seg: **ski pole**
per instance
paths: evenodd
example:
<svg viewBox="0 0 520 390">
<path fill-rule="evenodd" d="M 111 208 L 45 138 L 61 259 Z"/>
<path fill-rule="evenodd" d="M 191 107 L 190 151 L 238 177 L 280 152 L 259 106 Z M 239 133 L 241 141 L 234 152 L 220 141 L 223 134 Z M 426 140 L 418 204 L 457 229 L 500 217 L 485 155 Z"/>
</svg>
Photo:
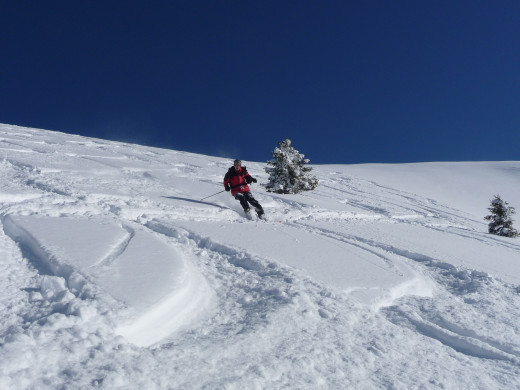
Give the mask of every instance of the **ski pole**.
<svg viewBox="0 0 520 390">
<path fill-rule="evenodd" d="M 225 191 L 226 190 L 222 190 L 222 191 L 216 193 L 201 199 L 199 200 L 201 201 L 205 199 L 209 198 Z"/>
</svg>

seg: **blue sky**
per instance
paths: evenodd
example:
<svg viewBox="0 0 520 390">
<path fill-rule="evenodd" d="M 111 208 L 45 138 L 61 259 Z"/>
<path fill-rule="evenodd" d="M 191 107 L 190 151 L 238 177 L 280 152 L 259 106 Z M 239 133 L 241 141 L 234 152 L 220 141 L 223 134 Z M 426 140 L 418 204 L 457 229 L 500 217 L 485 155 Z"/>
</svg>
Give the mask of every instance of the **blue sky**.
<svg viewBox="0 0 520 390">
<path fill-rule="evenodd" d="M 370 1 L 313 1 L 309 0 L 273 1 L 19 1 L 2 2 L 0 6 L 0 122 L 253 161 L 266 161 L 279 140 L 291 137 L 294 146 L 315 164 L 346 163 L 490 160 L 519 160 L 520 137 L 520 1 Z"/>
</svg>

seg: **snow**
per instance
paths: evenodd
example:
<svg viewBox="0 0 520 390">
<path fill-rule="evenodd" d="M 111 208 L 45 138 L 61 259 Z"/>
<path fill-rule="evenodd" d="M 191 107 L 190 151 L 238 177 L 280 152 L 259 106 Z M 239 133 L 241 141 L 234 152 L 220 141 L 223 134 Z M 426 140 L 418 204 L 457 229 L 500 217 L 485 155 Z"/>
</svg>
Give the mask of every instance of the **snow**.
<svg viewBox="0 0 520 390">
<path fill-rule="evenodd" d="M 226 192 L 200 200 L 223 189 L 221 180 L 233 160 L 0 124 L 0 371 L 0 389 L 96 388 L 155 389 L 243 388 L 520 388 L 520 240 L 488 234 L 485 220 L 492 197 L 498 194 L 512 206 L 520 207 L 520 162 L 490 162 L 340 165 L 314 165 L 312 173 L 320 180 L 316 190 L 295 195 L 268 194 L 260 184 L 268 182 L 264 163 L 246 162 L 249 172 L 260 180 L 251 190 L 266 211 L 267 221 L 245 219 L 238 202 Z"/>
</svg>

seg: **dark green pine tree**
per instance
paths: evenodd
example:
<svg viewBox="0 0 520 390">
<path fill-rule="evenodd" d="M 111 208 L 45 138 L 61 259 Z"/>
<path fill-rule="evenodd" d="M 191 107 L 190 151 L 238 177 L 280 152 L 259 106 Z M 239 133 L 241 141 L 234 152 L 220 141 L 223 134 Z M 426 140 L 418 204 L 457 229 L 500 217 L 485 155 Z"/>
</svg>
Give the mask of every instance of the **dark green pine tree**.
<svg viewBox="0 0 520 390">
<path fill-rule="evenodd" d="M 497 194 L 491 202 L 491 206 L 487 209 L 492 213 L 484 218 L 489 221 L 488 227 L 489 233 L 507 237 L 516 237 L 520 235 L 513 227 L 513 221 L 510 217 L 517 212 L 513 207 L 508 206 L 508 203 L 502 200 Z"/>
<path fill-rule="evenodd" d="M 310 160 L 303 158 L 306 157 L 291 146 L 292 142 L 290 139 L 286 139 L 278 143 L 278 147 L 273 150 L 273 159 L 267 162 L 269 166 L 264 169 L 269 175 L 268 183 L 265 186 L 267 191 L 284 194 L 295 194 L 304 191 L 309 191 L 315 189 L 318 184 L 318 180 L 310 173 L 313 168 L 305 166 Z"/>
</svg>

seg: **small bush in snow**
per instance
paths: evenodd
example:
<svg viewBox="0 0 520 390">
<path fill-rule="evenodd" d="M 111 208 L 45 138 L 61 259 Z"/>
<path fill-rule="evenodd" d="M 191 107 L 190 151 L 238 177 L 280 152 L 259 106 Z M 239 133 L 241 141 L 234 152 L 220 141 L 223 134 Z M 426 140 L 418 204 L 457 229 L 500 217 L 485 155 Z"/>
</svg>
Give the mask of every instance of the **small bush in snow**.
<svg viewBox="0 0 520 390">
<path fill-rule="evenodd" d="M 490 221 L 488 227 L 489 233 L 507 237 L 516 237 L 520 234 L 512 227 L 513 221 L 510 217 L 517 211 L 512 207 L 508 206 L 508 203 L 502 200 L 497 194 L 491 202 L 491 206 L 487 209 L 492 213 L 484 218 Z"/>
<path fill-rule="evenodd" d="M 273 150 L 273 159 L 267 162 L 269 166 L 264 169 L 269 175 L 268 183 L 265 186 L 267 191 L 271 192 L 287 194 L 291 193 L 294 194 L 304 191 L 309 191 L 315 189 L 318 184 L 317 178 L 310 174 L 312 168 L 303 166 L 309 162 L 304 156 L 291 146 L 292 140 L 286 139 L 278 143 L 278 147 Z"/>
</svg>

